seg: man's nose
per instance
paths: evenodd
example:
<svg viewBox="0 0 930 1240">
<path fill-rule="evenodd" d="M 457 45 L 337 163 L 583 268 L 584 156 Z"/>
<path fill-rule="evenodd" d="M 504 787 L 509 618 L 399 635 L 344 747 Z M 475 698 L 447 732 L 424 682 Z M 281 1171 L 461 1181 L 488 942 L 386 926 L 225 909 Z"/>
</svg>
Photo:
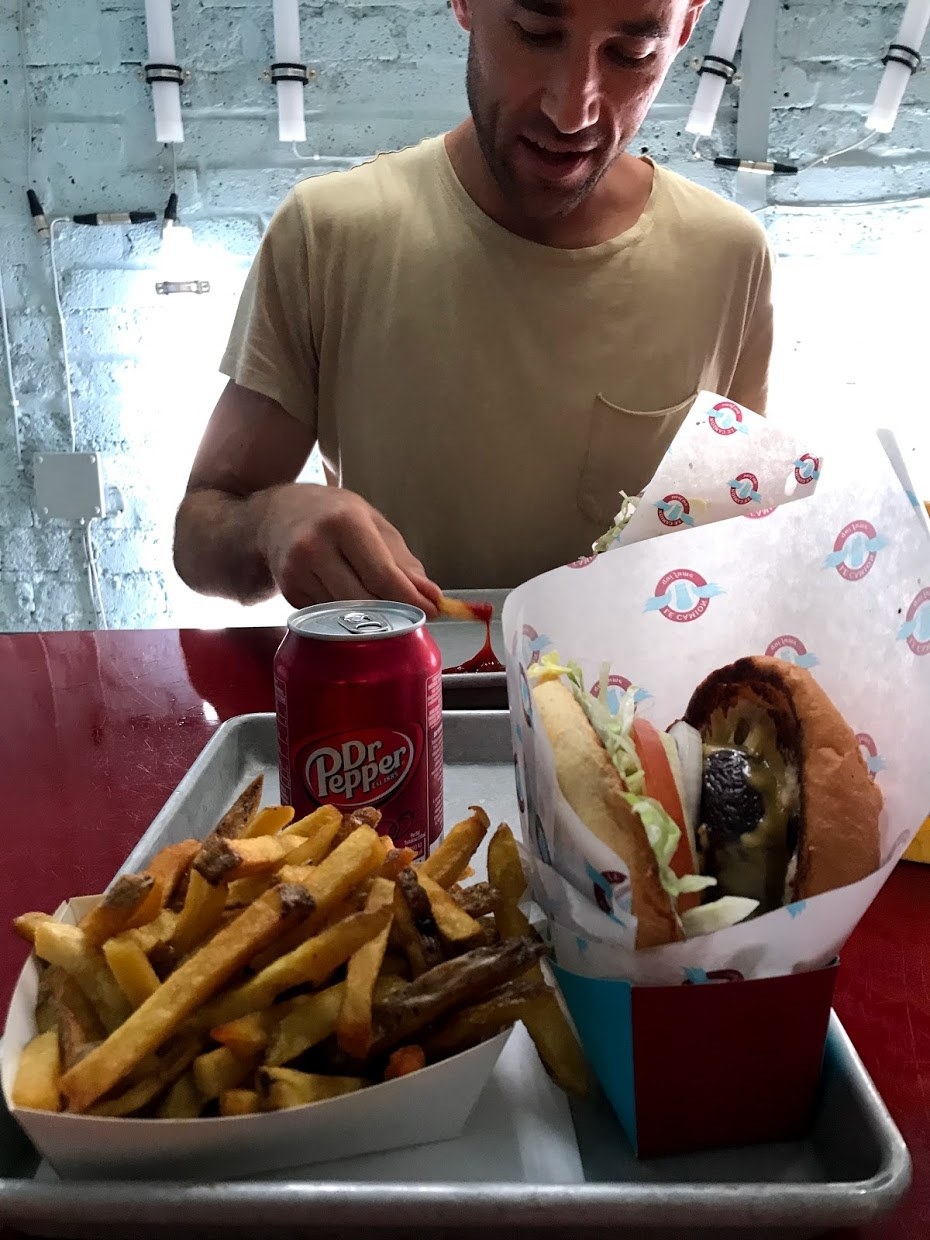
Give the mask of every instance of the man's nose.
<svg viewBox="0 0 930 1240">
<path fill-rule="evenodd" d="M 593 126 L 599 120 L 600 96 L 600 78 L 595 51 L 589 48 L 567 49 L 564 55 L 557 57 L 546 84 L 542 102 L 542 111 L 561 133 L 574 134 Z"/>
</svg>

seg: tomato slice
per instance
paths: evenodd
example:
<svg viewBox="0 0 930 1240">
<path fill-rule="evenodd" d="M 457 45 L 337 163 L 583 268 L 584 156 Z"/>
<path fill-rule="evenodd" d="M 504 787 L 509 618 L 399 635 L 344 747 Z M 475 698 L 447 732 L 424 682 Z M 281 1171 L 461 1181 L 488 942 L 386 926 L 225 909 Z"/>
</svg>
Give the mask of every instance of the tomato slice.
<svg viewBox="0 0 930 1240">
<path fill-rule="evenodd" d="M 684 813 L 678 789 L 664 745 L 658 730 L 646 720 L 638 717 L 633 721 L 632 732 L 634 742 L 644 773 L 645 794 L 662 805 L 665 810 L 681 830 L 681 839 L 671 862 L 672 869 L 678 877 L 698 872 L 686 826 Z M 700 904 L 700 893 L 681 894 L 678 900 L 678 908 L 681 913 Z"/>
</svg>

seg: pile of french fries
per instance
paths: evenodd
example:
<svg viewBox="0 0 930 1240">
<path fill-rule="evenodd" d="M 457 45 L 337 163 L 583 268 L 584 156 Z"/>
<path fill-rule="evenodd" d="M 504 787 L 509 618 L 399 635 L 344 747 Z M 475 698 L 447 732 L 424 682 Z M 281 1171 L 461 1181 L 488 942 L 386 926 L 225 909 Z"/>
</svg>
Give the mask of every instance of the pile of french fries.
<svg viewBox="0 0 930 1240">
<path fill-rule="evenodd" d="M 371 808 L 347 815 L 327 805 L 297 822 L 290 807 L 261 807 L 262 777 L 251 782 L 204 841 L 188 840 L 163 848 L 142 873 L 123 875 L 77 926 L 34 912 L 15 919 L 14 927 L 33 947 L 39 971 L 35 1037 L 22 1050 L 12 1095 L 15 1106 L 98 1116 L 173 1119 L 243 1115 L 318 1102 L 410 1073 L 470 1048 L 523 1020 L 550 1075 L 569 1092 L 584 1093 L 590 1078 L 581 1050 L 539 965 L 543 947 L 518 906 L 526 884 L 512 832 L 502 824 L 488 843 L 488 880 L 463 887 L 475 851 L 491 827 L 485 812 L 474 807 L 423 863 L 376 830 L 381 816 Z"/>
</svg>

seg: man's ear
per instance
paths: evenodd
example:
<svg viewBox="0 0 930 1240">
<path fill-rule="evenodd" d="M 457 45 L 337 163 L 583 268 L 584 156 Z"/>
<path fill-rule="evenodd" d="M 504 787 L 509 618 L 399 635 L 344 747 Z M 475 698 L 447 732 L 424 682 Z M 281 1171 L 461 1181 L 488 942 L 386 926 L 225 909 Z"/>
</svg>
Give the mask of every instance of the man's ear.
<svg viewBox="0 0 930 1240">
<path fill-rule="evenodd" d="M 706 6 L 707 0 L 692 0 L 685 18 L 679 43 L 679 51 L 689 42 L 701 13 Z M 453 0 L 454 5 L 457 0 Z"/>
<path fill-rule="evenodd" d="M 470 33 L 472 28 L 472 4 L 471 0 L 451 0 L 451 6 L 456 18 L 463 30 Z"/>
</svg>

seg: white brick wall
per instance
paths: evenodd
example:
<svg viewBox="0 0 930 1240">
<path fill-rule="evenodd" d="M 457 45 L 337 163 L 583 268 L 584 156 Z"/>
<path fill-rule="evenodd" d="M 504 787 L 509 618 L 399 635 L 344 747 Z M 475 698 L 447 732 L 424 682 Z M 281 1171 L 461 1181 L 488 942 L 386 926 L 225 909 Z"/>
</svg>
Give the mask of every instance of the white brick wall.
<svg viewBox="0 0 930 1240">
<path fill-rule="evenodd" d="M 295 180 L 338 165 L 300 163 L 277 141 L 274 92 L 262 76 L 272 54 L 271 0 L 193 0 L 175 7 L 179 56 L 192 75 L 182 90 L 186 141 L 178 151 L 181 209 L 201 248 L 198 275 L 209 275 L 215 291 L 205 298 L 156 298 L 157 228 L 63 229 L 56 247 L 72 362 L 78 447 L 96 447 L 105 457 L 110 514 L 94 532 L 110 621 L 120 626 L 248 619 L 268 615 L 195 600 L 175 578 L 170 562 L 171 522 L 197 440 L 221 382 L 215 370 L 242 278 L 267 216 Z M 70 0 L 66 9 L 47 0 L 26 0 L 29 75 L 33 101 L 33 181 L 49 213 L 135 208 L 162 209 L 172 182 L 171 159 L 155 144 L 149 94 L 137 71 L 146 54 L 143 0 Z M 318 73 L 306 92 L 310 148 L 339 160 L 401 145 L 451 126 L 464 114 L 463 59 L 467 44 L 443 0 L 329 0 L 302 6 L 305 55 Z M 879 55 L 896 31 L 902 4 L 792 0 L 779 6 L 777 83 L 771 132 L 773 156 L 801 162 L 858 138 L 880 76 Z M 25 115 L 17 24 L 18 0 L 0 0 L 0 252 L 26 454 L 68 446 L 61 350 L 49 275 L 48 252 L 32 231 L 25 203 Z M 772 217 L 776 247 L 793 262 L 784 297 L 792 312 L 778 381 L 787 401 L 828 353 L 839 394 L 875 392 L 881 350 L 894 350 L 894 319 L 885 316 L 880 344 L 845 351 L 828 332 L 841 292 L 848 335 L 853 284 L 836 279 L 812 298 L 797 294 L 801 258 L 880 251 L 882 231 L 907 238 L 915 216 L 860 215 L 856 219 L 827 215 Z M 81 537 L 67 527 L 35 524 L 29 472 L 17 476 L 4 378 L 0 374 L 0 629 L 93 625 Z M 896 132 L 879 146 L 777 185 L 782 201 L 868 199 L 922 192 L 930 181 L 930 73 L 916 76 Z M 725 194 L 732 188 L 732 176 L 691 158 L 691 140 L 683 131 L 696 83 L 690 59 L 706 50 L 719 4 L 712 3 L 693 44 L 676 68 L 635 146 Z M 736 93 L 730 91 L 718 124 L 718 148 L 733 153 Z M 880 289 L 880 264 L 872 264 L 869 288 Z"/>
</svg>

